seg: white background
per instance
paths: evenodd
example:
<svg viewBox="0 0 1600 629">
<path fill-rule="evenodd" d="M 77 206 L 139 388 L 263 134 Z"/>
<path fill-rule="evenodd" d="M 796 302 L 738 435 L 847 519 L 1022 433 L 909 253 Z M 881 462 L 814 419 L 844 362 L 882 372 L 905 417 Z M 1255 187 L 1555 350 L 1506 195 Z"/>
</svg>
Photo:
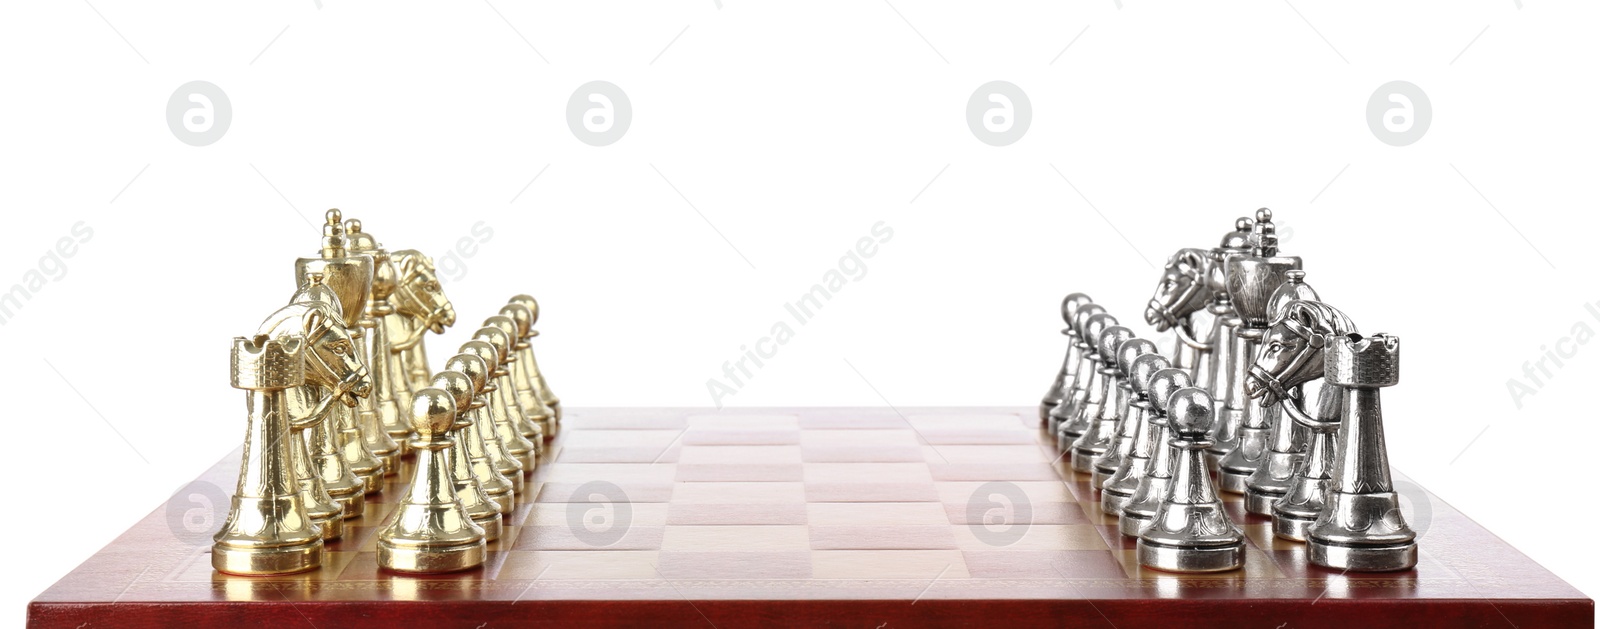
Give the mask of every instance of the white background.
<svg viewBox="0 0 1600 629">
<path fill-rule="evenodd" d="M 1402 471 L 1591 596 L 1600 593 L 1592 537 L 1594 405 L 1600 346 L 1562 344 L 1573 355 L 1517 406 L 1506 385 L 1581 323 L 1600 331 L 1584 304 L 1600 301 L 1594 278 L 1597 8 L 1592 2 L 1435 2 L 1063 3 L 832 2 L 398 3 L 379 8 L 340 1 L 140 4 L 136 2 L 7 3 L 0 11 L 0 208 L 0 292 L 17 283 L 81 220 L 94 234 L 0 330 L 0 375 L 13 434 L 2 477 L 15 488 L 0 533 L 8 547 L 4 621 L 20 624 L 25 603 L 238 445 L 245 419 L 241 392 L 227 387 L 227 346 L 290 296 L 293 258 L 315 252 L 322 210 L 339 206 L 392 249 L 417 248 L 441 259 L 481 221 L 493 234 L 444 277 L 463 322 L 432 344 L 436 363 L 512 293 L 535 293 L 544 308 L 537 350 L 552 385 L 568 406 L 710 405 L 706 383 L 759 338 L 879 220 L 894 228 L 862 277 L 846 286 L 726 403 L 734 405 L 1035 405 L 1062 358 L 1058 301 L 1067 291 L 1087 291 L 1135 328 L 1164 258 L 1180 247 L 1211 247 L 1236 218 L 1264 205 L 1276 210 L 1288 253 L 1304 257 L 1310 283 L 1368 332 L 1389 331 L 1404 339 L 1404 381 L 1384 394 L 1391 461 Z M 1028 93 L 1034 119 L 1021 141 L 999 148 L 978 142 L 965 121 L 966 102 L 979 84 L 1008 80 Z M 1428 93 L 1434 119 L 1422 140 L 1403 148 L 1380 143 L 1366 125 L 1366 103 L 1380 84 L 1408 80 Z M 208 80 L 227 92 L 234 119 L 221 141 L 199 148 L 179 142 L 165 120 L 166 102 L 180 84 Z M 569 96 L 593 79 L 621 86 L 634 108 L 630 130 L 610 147 L 579 143 L 564 118 Z"/>
</svg>

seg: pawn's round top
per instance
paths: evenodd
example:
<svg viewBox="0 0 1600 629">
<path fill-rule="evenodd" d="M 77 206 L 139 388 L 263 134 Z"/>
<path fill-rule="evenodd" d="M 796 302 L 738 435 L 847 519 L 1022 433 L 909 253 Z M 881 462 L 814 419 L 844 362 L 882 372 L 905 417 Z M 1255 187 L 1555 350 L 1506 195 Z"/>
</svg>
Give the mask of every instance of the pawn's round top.
<svg viewBox="0 0 1600 629">
<path fill-rule="evenodd" d="M 500 359 L 496 364 L 496 370 L 502 369 L 506 365 L 514 361 L 514 357 L 509 354 L 511 347 L 510 335 L 500 328 L 492 326 L 484 326 L 474 332 L 473 339 L 490 343 L 496 351 Z"/>
<path fill-rule="evenodd" d="M 521 303 L 509 302 L 499 310 L 499 314 L 511 318 L 516 324 L 516 338 L 525 339 L 535 335 L 532 330 L 532 310 Z"/>
<path fill-rule="evenodd" d="M 1257 224 L 1266 223 L 1271 224 L 1273 212 L 1268 208 L 1263 207 L 1257 210 L 1255 214 L 1255 221 Z"/>
<path fill-rule="evenodd" d="M 486 318 L 484 321 L 484 327 L 494 327 L 499 329 L 506 333 L 508 337 L 508 342 L 514 345 L 519 336 L 519 326 L 513 318 L 505 315 L 497 314 Z"/>
<path fill-rule="evenodd" d="M 447 360 L 445 364 L 445 370 L 459 372 L 469 378 L 474 395 L 483 388 L 488 378 L 488 374 L 490 370 L 486 361 L 478 355 L 470 353 L 460 353 Z"/>
<path fill-rule="evenodd" d="M 1109 366 L 1115 366 L 1117 348 L 1125 342 L 1135 338 L 1133 331 L 1126 327 L 1112 324 L 1103 328 L 1096 337 L 1097 341 L 1095 348 L 1102 360 Z"/>
<path fill-rule="evenodd" d="M 1203 437 L 1211 430 L 1214 417 L 1213 400 L 1209 393 L 1198 387 L 1186 387 L 1173 393 L 1168 403 L 1168 421 L 1176 432 L 1187 438 Z"/>
<path fill-rule="evenodd" d="M 454 400 L 459 416 L 461 411 L 469 409 L 475 396 L 476 388 L 472 378 L 460 371 L 446 369 L 436 373 L 429 384 L 445 392 Z"/>
<path fill-rule="evenodd" d="M 1093 303 L 1091 298 L 1087 294 L 1081 293 L 1071 293 L 1064 298 L 1061 305 L 1061 311 L 1063 319 L 1069 325 L 1074 322 L 1076 311 L 1083 306 Z"/>
<path fill-rule="evenodd" d="M 1150 398 L 1152 380 L 1157 372 L 1170 368 L 1170 361 L 1157 353 L 1145 353 L 1134 359 L 1128 371 L 1131 387 L 1136 394 L 1146 398 Z"/>
<path fill-rule="evenodd" d="M 1098 329 L 1091 336 L 1089 332 L 1091 318 L 1100 315 L 1109 316 L 1101 306 L 1092 303 L 1078 308 L 1075 313 L 1075 319 L 1071 326 L 1084 344 L 1092 346 L 1098 334 Z M 1114 325 L 1117 321 L 1112 317 L 1108 325 Z"/>
<path fill-rule="evenodd" d="M 525 294 L 518 294 L 509 299 L 509 303 L 516 303 L 526 306 L 531 312 L 530 326 L 537 323 L 539 316 L 539 307 L 537 302 L 532 296 Z"/>
<path fill-rule="evenodd" d="M 448 432 L 454 425 L 456 413 L 456 405 L 451 394 L 435 387 L 424 387 L 413 392 L 411 428 L 424 439 Z"/>
<path fill-rule="evenodd" d="M 492 343 L 479 339 L 472 339 L 460 345 L 460 353 L 474 355 L 483 360 L 489 373 L 499 368 L 499 351 Z"/>
<path fill-rule="evenodd" d="M 1115 351 L 1116 366 L 1125 376 L 1132 373 L 1134 361 L 1143 355 L 1156 354 L 1158 350 L 1154 343 L 1146 339 L 1138 338 L 1133 338 L 1118 345 Z"/>
<path fill-rule="evenodd" d="M 1168 367 L 1159 370 L 1153 374 L 1150 382 L 1148 395 L 1152 403 L 1156 408 L 1164 413 L 1168 408 L 1172 396 L 1176 391 L 1193 386 L 1191 373 L 1186 369 Z"/>
<path fill-rule="evenodd" d="M 1218 249 L 1246 250 L 1250 248 L 1250 239 L 1254 226 L 1254 221 L 1247 217 L 1241 217 L 1236 220 L 1234 231 L 1225 234 Z"/>
</svg>

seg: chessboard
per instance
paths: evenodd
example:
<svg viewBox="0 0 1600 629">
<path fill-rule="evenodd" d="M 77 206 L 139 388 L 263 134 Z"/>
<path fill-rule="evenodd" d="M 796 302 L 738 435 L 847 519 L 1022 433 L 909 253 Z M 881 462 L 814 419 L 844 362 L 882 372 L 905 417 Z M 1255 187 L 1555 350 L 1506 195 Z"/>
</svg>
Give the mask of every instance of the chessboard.
<svg viewBox="0 0 1600 629">
<path fill-rule="evenodd" d="M 239 453 L 230 455 L 29 604 L 29 628 L 197 626 L 436 627 L 813 626 L 888 628 L 913 626 L 1190 627 L 1594 627 L 1593 601 L 1420 487 L 1411 493 L 1407 516 L 1419 532 L 1422 557 L 1414 571 L 1348 575 L 1308 564 L 1303 546 L 1272 538 L 1268 519 L 1246 513 L 1236 495 L 1223 497 L 1249 541 L 1244 569 L 1205 575 L 1163 573 L 1138 566 L 1132 539 L 1118 536 L 1115 519 L 1101 512 L 1089 482 L 1058 457 L 1032 408 L 570 409 L 483 567 L 460 573 L 411 577 L 379 570 L 374 535 L 406 488 L 407 469 L 369 500 L 342 539 L 328 544 L 323 567 L 310 573 L 278 577 L 238 577 L 211 570 L 210 535 L 221 524 L 238 470 Z"/>
</svg>

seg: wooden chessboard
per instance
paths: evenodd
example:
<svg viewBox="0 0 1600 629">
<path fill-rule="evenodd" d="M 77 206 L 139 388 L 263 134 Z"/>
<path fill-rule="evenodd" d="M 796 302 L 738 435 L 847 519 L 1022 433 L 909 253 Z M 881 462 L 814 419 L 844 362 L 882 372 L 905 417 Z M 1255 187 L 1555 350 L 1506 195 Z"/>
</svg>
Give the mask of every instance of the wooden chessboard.
<svg viewBox="0 0 1600 629">
<path fill-rule="evenodd" d="M 1593 627 L 1594 602 L 1434 496 L 1419 491 L 1429 513 L 1421 528 L 1422 563 L 1413 572 L 1348 575 L 1308 565 L 1303 547 L 1273 539 L 1266 518 L 1247 515 L 1235 496 L 1227 506 L 1250 538 L 1245 569 L 1216 575 L 1173 575 L 1141 568 L 1083 478 L 1055 457 L 1033 409 L 848 409 L 572 409 L 484 567 L 460 574 L 415 577 L 386 573 L 376 566 L 375 532 L 405 489 L 404 475 L 393 480 L 329 550 L 321 570 L 284 578 L 247 578 L 216 574 L 209 566 L 209 534 L 220 522 L 238 470 L 237 451 L 33 601 L 27 626 L 40 628 L 192 626 L 437 627 L 598 626 L 823 626 L 882 628 L 914 626 L 1229 627 Z"/>
</svg>

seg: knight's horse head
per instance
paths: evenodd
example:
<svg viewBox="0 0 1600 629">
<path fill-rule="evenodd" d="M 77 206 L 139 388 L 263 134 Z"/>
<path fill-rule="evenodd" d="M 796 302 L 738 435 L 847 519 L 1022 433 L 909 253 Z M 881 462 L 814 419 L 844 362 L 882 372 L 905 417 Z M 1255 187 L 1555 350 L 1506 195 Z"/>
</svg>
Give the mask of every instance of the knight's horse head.
<svg viewBox="0 0 1600 629">
<path fill-rule="evenodd" d="M 1245 391 L 1250 398 L 1261 398 L 1263 406 L 1270 406 L 1290 397 L 1289 390 L 1324 375 L 1323 353 L 1327 337 L 1334 335 L 1341 336 L 1357 332 L 1355 324 L 1342 312 L 1319 301 L 1295 300 L 1287 303 L 1275 316 L 1251 367 L 1245 385 Z"/>
<path fill-rule="evenodd" d="M 1178 251 L 1168 260 L 1160 281 L 1147 307 L 1144 319 L 1160 333 L 1179 325 L 1188 315 L 1206 306 L 1212 294 L 1209 278 L 1212 258 L 1210 252 L 1202 249 L 1187 248 Z"/>
<path fill-rule="evenodd" d="M 307 284 L 299 290 L 288 305 L 269 316 L 258 329 L 258 334 L 274 338 L 297 337 L 304 339 L 307 345 L 306 360 L 306 382 L 328 388 L 346 405 L 353 407 L 371 392 L 372 383 L 343 322 L 339 300 L 332 290 L 319 284 Z"/>
<path fill-rule="evenodd" d="M 452 305 L 442 290 L 432 259 L 416 250 L 400 250 L 391 253 L 391 259 L 396 268 L 398 277 L 397 287 L 392 300 L 398 313 L 416 321 L 437 334 L 442 334 L 445 328 L 454 324 L 456 315 Z"/>
</svg>

